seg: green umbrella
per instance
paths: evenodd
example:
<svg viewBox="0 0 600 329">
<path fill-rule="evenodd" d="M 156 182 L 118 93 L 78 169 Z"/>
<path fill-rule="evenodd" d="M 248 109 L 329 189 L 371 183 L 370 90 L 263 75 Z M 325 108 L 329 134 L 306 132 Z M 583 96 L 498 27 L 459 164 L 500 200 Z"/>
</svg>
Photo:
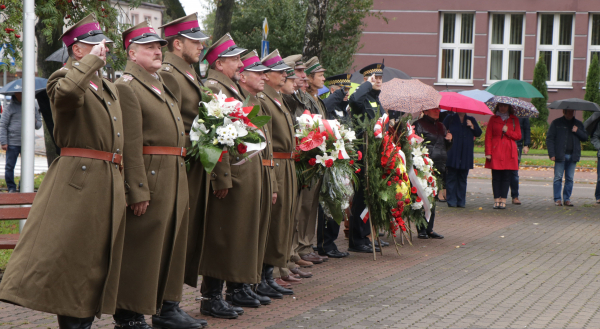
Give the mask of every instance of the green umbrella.
<svg viewBox="0 0 600 329">
<path fill-rule="evenodd" d="M 519 80 L 514 79 L 505 80 L 499 81 L 489 86 L 489 87 L 485 90 L 497 96 L 506 96 L 518 98 L 543 98 L 543 95 L 534 87 L 530 84 L 526 82 Z"/>
</svg>

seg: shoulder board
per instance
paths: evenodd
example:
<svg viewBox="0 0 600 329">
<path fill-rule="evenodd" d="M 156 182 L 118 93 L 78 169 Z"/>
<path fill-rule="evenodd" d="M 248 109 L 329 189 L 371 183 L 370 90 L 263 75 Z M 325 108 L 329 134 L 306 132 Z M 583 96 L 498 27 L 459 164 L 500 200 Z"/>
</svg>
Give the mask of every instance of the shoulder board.
<svg viewBox="0 0 600 329">
<path fill-rule="evenodd" d="M 171 66 L 167 64 L 163 67 L 163 71 L 169 71 L 171 70 Z"/>
<path fill-rule="evenodd" d="M 257 96 L 262 99 L 264 99 L 264 94 L 262 93 L 258 93 Z"/>
<path fill-rule="evenodd" d="M 122 76 L 123 83 L 124 82 L 128 82 L 134 79 L 134 77 L 128 74 L 126 74 Z"/>
</svg>

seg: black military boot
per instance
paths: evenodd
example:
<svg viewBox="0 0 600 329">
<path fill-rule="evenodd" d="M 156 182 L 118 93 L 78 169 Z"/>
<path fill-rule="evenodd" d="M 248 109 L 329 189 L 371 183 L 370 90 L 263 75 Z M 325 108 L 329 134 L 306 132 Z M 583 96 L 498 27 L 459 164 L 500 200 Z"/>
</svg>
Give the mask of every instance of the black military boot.
<svg viewBox="0 0 600 329">
<path fill-rule="evenodd" d="M 271 304 L 271 300 L 269 297 L 265 296 L 258 295 L 254 290 L 257 287 L 254 285 L 244 284 L 243 287 L 244 291 L 249 295 L 260 302 L 261 305 L 267 305 Z"/>
<path fill-rule="evenodd" d="M 234 319 L 238 317 L 238 313 L 232 308 L 232 306 L 222 299 L 223 281 L 218 279 L 205 276 L 203 276 L 202 290 L 201 313 L 205 315 L 209 315 L 217 318 Z"/>
<path fill-rule="evenodd" d="M 265 271 L 266 264 L 263 264 L 263 269 L 261 275 L 261 282 L 257 285 L 256 292 L 258 295 L 262 296 L 266 296 L 270 298 L 281 299 L 283 298 L 283 295 L 269 286 L 266 281 Z"/>
<path fill-rule="evenodd" d="M 226 299 L 230 303 L 235 306 L 246 307 L 257 308 L 261 305 L 259 300 L 256 299 L 247 293 L 244 289 L 244 284 L 241 283 L 227 282 Z"/>
<path fill-rule="evenodd" d="M 270 287 L 283 295 L 292 295 L 294 294 L 292 290 L 291 289 L 287 289 L 280 286 L 276 283 L 273 277 L 273 274 L 274 266 L 266 264 L 265 265 L 264 271 L 265 275 L 265 278 L 267 283 Z"/>
<path fill-rule="evenodd" d="M 78 318 L 67 316 L 57 315 L 59 327 L 61 329 L 90 329 L 94 320 L 94 317 L 84 318 Z"/>
<path fill-rule="evenodd" d="M 165 300 L 163 304 L 159 315 L 152 315 L 152 324 L 153 328 L 162 329 L 198 329 L 203 326 L 194 319 L 190 317 L 188 318 L 183 316 L 180 312 L 185 313 L 179 307 L 179 302 Z"/>
<path fill-rule="evenodd" d="M 206 320 L 202 319 L 196 319 L 191 316 L 180 308 L 178 307 L 177 306 L 177 310 L 182 316 L 190 321 L 194 321 L 199 324 L 200 324 L 201 327 L 199 328 L 204 328 L 208 326 L 208 322 Z M 177 304 L 179 305 L 179 301 Z"/>
<path fill-rule="evenodd" d="M 145 321 L 144 315 L 131 311 L 120 309 L 119 308 L 113 316 L 114 321 L 115 329 L 153 329 Z"/>
</svg>

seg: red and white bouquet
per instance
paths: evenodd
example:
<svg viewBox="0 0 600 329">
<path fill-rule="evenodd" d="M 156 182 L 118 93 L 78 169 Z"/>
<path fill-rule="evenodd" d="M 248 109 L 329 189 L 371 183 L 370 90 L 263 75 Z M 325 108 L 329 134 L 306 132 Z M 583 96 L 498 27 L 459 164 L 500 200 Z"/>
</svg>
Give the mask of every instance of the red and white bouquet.
<svg viewBox="0 0 600 329">
<path fill-rule="evenodd" d="M 209 94 L 213 98 L 208 102 L 201 102 L 198 115 L 194 120 L 190 132 L 190 138 L 192 145 L 189 150 L 188 155 L 202 162 L 206 171 L 210 173 L 221 159 L 223 154 L 228 152 L 234 155 L 241 155 L 242 159 L 232 165 L 240 165 L 257 154 L 266 147 L 266 139 L 260 128 L 270 120 L 270 116 L 258 116 L 259 106 L 251 106 L 245 107 L 243 103 L 234 98 L 228 98 L 220 92 L 216 96 L 207 89 Z"/>
<path fill-rule="evenodd" d="M 354 161 L 362 159 L 362 153 L 356 151 L 355 145 L 356 135 L 354 131 L 334 120 L 326 120 L 319 116 L 306 111 L 297 119 L 296 137 L 298 141 L 296 149 L 296 166 L 298 179 L 302 186 L 308 186 L 322 178 L 322 183 L 320 191 L 320 203 L 326 215 L 340 223 L 343 219 L 344 210 L 349 207 L 349 200 L 354 191 L 354 186 L 357 181 L 355 173 L 361 170 Z"/>
</svg>

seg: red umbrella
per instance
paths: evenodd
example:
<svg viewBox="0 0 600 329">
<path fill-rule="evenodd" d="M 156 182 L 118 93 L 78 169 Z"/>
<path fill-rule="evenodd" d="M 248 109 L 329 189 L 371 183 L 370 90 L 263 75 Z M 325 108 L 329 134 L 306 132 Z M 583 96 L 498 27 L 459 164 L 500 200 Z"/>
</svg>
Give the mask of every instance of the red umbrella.
<svg viewBox="0 0 600 329">
<path fill-rule="evenodd" d="M 469 97 L 453 92 L 439 92 L 442 96 L 439 106 L 439 108 L 451 111 L 457 112 L 477 114 L 488 115 L 493 115 L 492 111 L 488 107 L 485 103 Z"/>
</svg>

